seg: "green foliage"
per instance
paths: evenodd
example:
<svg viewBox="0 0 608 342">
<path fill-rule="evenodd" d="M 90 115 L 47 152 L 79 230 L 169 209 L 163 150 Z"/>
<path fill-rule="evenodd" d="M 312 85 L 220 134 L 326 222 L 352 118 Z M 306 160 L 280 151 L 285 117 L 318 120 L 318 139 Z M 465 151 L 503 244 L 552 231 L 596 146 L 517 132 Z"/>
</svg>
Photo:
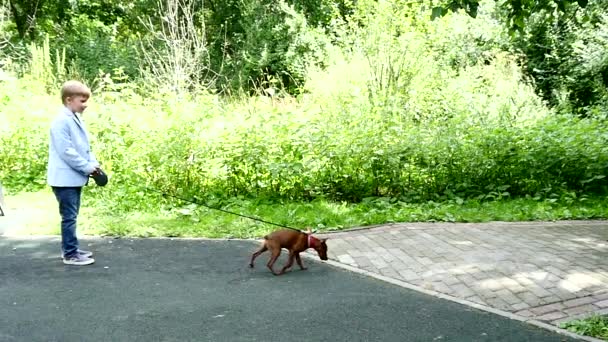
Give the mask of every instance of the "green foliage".
<svg viewBox="0 0 608 342">
<path fill-rule="evenodd" d="M 45 185 L 46 161 L 48 152 L 47 137 L 44 133 L 48 132 L 48 121 L 43 120 L 45 113 L 39 108 L 33 109 L 31 104 L 49 101 L 47 97 L 34 94 L 45 94 L 45 85 L 38 82 L 17 81 L 16 79 L 8 79 L 0 82 L 0 134 L 0 177 L 4 186 L 8 188 L 34 190 L 39 189 Z M 23 113 L 17 116 L 13 113 Z"/>
<path fill-rule="evenodd" d="M 52 77 L 61 78 L 68 76 L 94 81 L 100 70 L 110 71 L 120 67 L 133 77 L 137 75 L 139 66 L 136 52 L 137 42 L 132 40 L 133 33 L 125 33 L 127 20 L 124 8 L 119 0 L 66 2 L 39 1 L 35 2 L 11 0 L 11 4 L 16 4 L 15 8 L 11 7 L 11 11 L 13 22 L 19 22 L 22 15 L 26 16 L 28 24 L 17 24 L 14 32 L 11 25 L 0 27 L 0 31 L 8 37 L 8 43 L 2 49 L 0 56 L 4 54 L 12 62 L 18 64 L 12 66 L 12 70 L 19 70 L 23 76 L 28 70 L 22 67 L 32 58 L 32 46 L 46 45 L 52 57 L 56 54 L 62 55 L 61 63 L 52 65 L 52 69 L 58 73 Z"/>
<path fill-rule="evenodd" d="M 539 87 L 539 93 L 552 103 L 568 112 L 575 111 L 582 115 L 603 115 L 606 101 L 605 19 L 600 18 L 605 8 L 605 0 L 540 0 L 530 1 L 510 0 L 499 1 L 457 0 L 441 1 L 435 4 L 397 0 L 384 2 L 339 0 L 292 0 L 275 3 L 261 0 L 236 0 L 218 1 L 182 0 L 179 5 L 194 8 L 193 14 L 177 11 L 176 22 L 184 22 L 186 18 L 195 18 L 199 35 L 188 38 L 201 44 L 180 43 L 189 51 L 176 51 L 193 57 L 186 65 L 195 66 L 194 86 L 187 89 L 210 88 L 216 90 L 250 93 L 269 88 L 282 88 L 291 94 L 299 94 L 311 69 L 328 66 L 330 55 L 335 47 L 352 49 L 354 29 L 385 28 L 387 23 L 398 27 L 394 32 L 393 42 L 406 39 L 400 34 L 411 29 L 425 30 L 429 27 L 428 18 L 450 17 L 461 9 L 470 16 L 478 18 L 475 25 L 481 30 L 444 37 L 441 50 L 456 59 L 451 67 L 460 68 L 476 59 L 490 62 L 484 54 L 502 40 L 483 32 L 484 28 L 497 28 L 487 19 L 494 17 L 511 29 L 520 31 L 515 47 L 527 56 L 527 71 Z M 166 23 L 166 13 L 158 7 L 164 1 L 150 0 L 127 1 L 123 0 L 40 1 L 9 0 L 2 11 L 11 23 L 1 23 L 0 35 L 9 37 L 10 45 L 0 39 L 1 55 L 7 55 L 20 71 L 29 58 L 27 46 L 31 43 L 41 45 L 48 37 L 52 54 L 66 52 L 65 63 L 53 68 L 64 67 L 63 74 L 95 82 L 100 70 L 106 73 L 119 69 L 132 79 L 150 85 L 150 70 L 156 67 L 145 54 L 159 47 L 141 43 L 156 39 Z M 384 53 L 393 68 L 398 68 L 401 50 L 392 48 L 392 55 Z M 176 58 L 176 53 L 164 55 L 160 50 L 161 65 L 172 67 L 171 60 Z M 384 83 L 399 70 L 388 70 L 385 65 L 376 71 L 383 73 Z M 382 21 L 377 15 L 386 12 L 388 8 L 396 9 Z M 403 74 L 393 86 L 408 80 Z M 387 93 L 384 98 L 375 100 L 392 103 Z"/>
<path fill-rule="evenodd" d="M 440 222 L 545 221 L 581 219 L 596 219 L 608 217 L 606 200 L 599 198 L 586 198 L 574 201 L 521 199 L 492 201 L 462 201 L 428 202 L 416 204 L 408 203 L 386 198 L 368 199 L 359 203 L 338 203 L 321 199 L 308 202 L 291 201 L 279 203 L 253 199 L 234 198 L 222 202 L 223 207 L 240 214 L 257 217 L 269 221 L 298 228 L 313 227 L 322 231 L 330 231 L 362 226 L 395 222 Z M 95 208 L 94 212 L 85 216 L 91 223 L 86 225 L 87 231 L 95 234 L 148 237 L 153 236 L 203 237 L 220 238 L 249 238 L 262 236 L 275 227 L 270 225 L 209 209 L 189 203 L 174 201 L 164 204 L 161 209 L 150 213 L 133 211 L 125 213 L 118 213 L 108 210 L 105 206 L 106 202 L 99 203 L 97 198 L 86 204 Z M 146 201 L 157 201 L 159 197 L 149 193 Z"/>
<path fill-rule="evenodd" d="M 300 94 L 297 99 L 288 96 L 231 98 L 200 92 L 175 92 L 172 88 L 132 82 L 129 74 L 120 68 L 100 73 L 84 65 L 73 68 L 96 76 L 92 106 L 85 114 L 93 139 L 93 149 L 111 177 L 113 191 L 91 189 L 97 201 L 113 213 L 126 215 L 132 210 L 152 211 L 162 209 L 169 199 L 149 200 L 143 185 L 189 198 L 194 196 L 211 204 L 234 205 L 234 200 L 299 201 L 326 200 L 365 204 L 378 198 L 407 203 L 496 201 L 507 198 L 522 198 L 537 202 L 577 201 L 607 192 L 608 140 L 606 122 L 599 116 L 580 118 L 574 115 L 555 116 L 525 83 L 516 58 L 500 50 L 504 40 L 498 21 L 480 10 L 479 22 L 457 13 L 428 23 L 425 11 L 405 2 L 362 1 L 349 18 L 358 25 L 336 25 L 335 45 L 321 28 L 310 27 L 307 18 L 285 2 L 273 6 L 257 0 L 241 3 L 225 2 L 226 14 L 217 8 L 197 8 L 207 23 L 217 14 L 234 15 L 228 45 L 210 45 L 210 64 L 224 57 L 222 75 L 233 75 L 234 87 L 285 87 Z M 19 80 L 0 81 L 2 136 L 0 172 L 4 185 L 14 190 L 43 188 L 48 125 L 59 105 L 56 95 L 44 95 L 51 89 L 55 93 L 70 51 L 54 55 L 51 42 L 41 48 L 31 44 L 30 67 Z M 112 49 L 123 34 L 108 29 L 104 21 L 87 20 L 74 14 L 69 20 L 80 28 L 82 39 Z M 583 47 L 601 56 L 602 37 L 584 41 Z M 91 54 L 89 60 L 108 60 L 99 66 L 116 67 L 109 54 Z M 601 63 L 594 57 L 579 65 L 592 71 Z M 222 27 L 217 21 L 211 32 Z"/>
<path fill-rule="evenodd" d="M 566 15 L 556 17 L 548 16 L 545 12 L 533 15 L 525 34 L 514 38 L 514 46 L 525 54 L 525 70 L 535 81 L 538 93 L 552 105 L 564 112 L 585 116 L 605 117 L 608 98 L 608 53 L 605 48 L 608 43 L 608 18 L 599 8 L 605 8 L 606 4 L 604 0 L 590 2 L 585 11 L 569 10 Z"/>
<path fill-rule="evenodd" d="M 305 16 L 283 1 L 271 3 L 259 0 L 247 0 L 242 3 L 231 16 L 235 16 L 237 22 L 227 29 L 234 30 L 221 33 L 224 39 L 216 41 L 212 53 L 212 60 L 215 70 L 223 70 L 222 74 L 231 89 L 248 89 L 260 87 L 284 88 L 295 94 L 302 84 L 309 66 L 322 65 L 326 59 L 326 46 L 330 43 L 322 30 L 309 25 Z M 225 18 L 213 18 L 213 21 L 227 20 Z"/>
<path fill-rule="evenodd" d="M 588 5 L 588 0 L 578 0 L 574 1 L 568 0 L 536 0 L 532 1 L 512 0 L 504 0 L 502 1 L 496 1 L 505 15 L 506 25 L 512 33 L 516 31 L 523 32 L 527 24 L 528 19 L 533 15 L 537 13 L 550 13 L 551 16 L 558 13 L 563 13 L 580 8 L 584 8 Z M 434 19 L 445 16 L 450 12 L 456 12 L 463 9 L 465 13 L 474 18 L 477 16 L 481 1 L 477 0 L 449 0 L 442 1 L 440 6 L 433 7 L 429 18 Z"/>
<path fill-rule="evenodd" d="M 420 107 L 421 115 L 411 120 L 400 113 L 360 112 L 348 107 L 329 107 L 322 112 L 306 104 L 265 102 L 260 99 L 223 104 L 214 95 L 188 99 L 154 98 L 141 99 L 131 88 L 109 83 L 97 93 L 98 108 L 92 107 L 85 117 L 94 136 L 94 150 L 115 183 L 120 184 L 115 193 L 101 191 L 99 196 L 109 196 L 108 206 L 118 212 L 149 204 L 144 199 L 147 194 L 138 187 L 147 185 L 188 197 L 196 196 L 204 200 L 224 200 L 236 196 L 282 200 L 309 200 L 323 197 L 339 201 L 359 202 L 369 197 L 389 197 L 414 202 L 433 200 L 468 199 L 493 200 L 505 197 L 560 198 L 566 194 L 575 198 L 588 194 L 606 194 L 605 170 L 608 163 L 608 137 L 605 123 L 599 120 L 551 117 L 516 116 L 504 107 L 489 107 L 484 101 L 500 103 L 500 99 L 475 98 L 481 110 L 471 118 L 465 108 L 437 116 L 432 108 Z M 23 96 L 5 98 L 4 107 L 22 113 L 14 118 L 2 118 L 8 124 L 2 145 L 3 161 L 0 176 L 8 188 L 37 187 L 44 183 L 46 129 L 52 112 L 49 106 L 32 110 L 30 103 L 22 100 L 33 96 L 18 83 L 6 87 L 21 89 Z M 452 103 L 446 108 L 457 108 L 471 99 L 453 95 L 445 98 Z M 50 116 L 36 127 L 28 124 L 35 115 Z"/>
<path fill-rule="evenodd" d="M 337 18 L 343 18 L 353 12 L 355 6 L 352 1 L 348 0 L 291 0 L 287 2 L 297 11 L 303 14 L 309 23 L 314 27 L 320 27 L 329 28 Z"/>
<path fill-rule="evenodd" d="M 222 201 L 222 206 L 234 212 L 298 228 L 312 227 L 321 231 L 331 231 L 354 227 L 395 222 L 439 222 L 546 221 L 581 219 L 608 219 L 608 200 L 604 197 L 566 198 L 557 200 L 505 199 L 496 201 L 452 200 L 441 202 L 431 201 L 417 204 L 386 198 L 370 198 L 358 203 L 338 203 L 321 199 L 303 202 L 294 201 L 272 202 L 262 199 L 247 199 L 237 197 Z M 86 234 L 118 236 L 159 237 L 255 238 L 259 238 L 277 227 L 177 200 L 167 202 L 159 195 L 151 191 L 140 199 L 152 208 L 141 211 L 135 209 L 117 212 L 109 200 L 120 201 L 124 200 L 122 191 L 113 184 L 102 191 L 117 193 L 113 198 L 99 196 L 90 192 L 97 192 L 94 187 L 86 187 L 79 219 L 79 231 Z M 29 235 L 46 234 L 59 234 L 55 198 L 48 187 L 45 191 L 11 194 L 5 198 L 11 207 L 26 208 L 31 215 L 24 217 L 7 233 Z"/>
<path fill-rule="evenodd" d="M 605 340 L 608 340 L 608 317 L 596 315 L 586 319 L 576 320 L 564 323 L 560 326 L 563 328 L 584 336 L 589 336 Z"/>
<path fill-rule="evenodd" d="M 136 42 L 117 40 L 117 32 L 114 27 L 106 25 L 98 20 L 93 20 L 85 14 L 72 16 L 70 25 L 66 31 L 58 33 L 53 45 L 54 49 L 66 51 L 67 57 L 70 62 L 66 71 L 79 78 L 91 81 L 95 80 L 101 71 L 110 72 L 119 68 L 132 77 L 138 75 L 139 62 L 137 58 Z"/>
<path fill-rule="evenodd" d="M 205 71 L 191 76 L 200 86 L 233 91 L 248 90 L 260 87 L 284 88 L 296 94 L 303 82 L 308 66 L 325 64 L 327 46 L 331 38 L 325 35 L 339 17 L 352 9 L 353 5 L 346 2 L 325 1 L 321 2 L 302 1 L 271 3 L 259 0 L 204 2 L 196 0 L 185 0 L 174 3 L 179 7 L 169 18 L 165 1 L 147 0 L 132 1 L 114 0 L 92 0 L 64 3 L 41 1 L 35 3 L 11 0 L 12 7 L 7 7 L 15 24 L 5 29 L 13 34 L 11 49 L 31 43 L 39 44 L 46 38 L 50 38 L 50 51 L 66 51 L 65 73 L 94 83 L 100 71 L 108 72 L 119 68 L 133 80 L 159 75 L 154 69 L 160 67 L 176 67 L 170 61 L 185 55 L 195 59 L 186 61 L 192 69 Z M 197 27 L 185 27 L 186 18 L 194 19 Z M 20 48 L 21 53 L 13 52 L 11 58 L 16 62 L 24 50 Z M 197 35 L 191 34 L 191 30 L 197 30 Z M 168 28 L 168 22 L 176 24 Z M 179 51 L 171 50 L 179 45 Z M 165 60 L 155 63 L 155 59 Z"/>
</svg>

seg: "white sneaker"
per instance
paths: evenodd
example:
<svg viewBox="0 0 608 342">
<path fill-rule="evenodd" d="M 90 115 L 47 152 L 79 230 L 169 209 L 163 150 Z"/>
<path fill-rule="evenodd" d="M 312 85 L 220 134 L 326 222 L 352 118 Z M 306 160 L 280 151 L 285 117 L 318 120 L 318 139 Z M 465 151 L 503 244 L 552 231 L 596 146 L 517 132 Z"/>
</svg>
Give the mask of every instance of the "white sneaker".
<svg viewBox="0 0 608 342">
<path fill-rule="evenodd" d="M 63 263 L 67 265 L 74 265 L 81 266 L 93 264 L 95 260 L 91 258 L 85 257 L 79 254 L 77 254 L 69 258 L 63 258 Z"/>
<path fill-rule="evenodd" d="M 80 255 L 84 257 L 90 258 L 93 254 L 92 252 L 78 249 L 77 252 Z M 63 259 L 64 257 L 63 252 L 60 256 L 60 259 Z"/>
<path fill-rule="evenodd" d="M 80 255 L 84 257 L 89 258 L 94 255 L 93 254 L 91 251 L 87 251 L 78 249 L 77 252 Z"/>
</svg>

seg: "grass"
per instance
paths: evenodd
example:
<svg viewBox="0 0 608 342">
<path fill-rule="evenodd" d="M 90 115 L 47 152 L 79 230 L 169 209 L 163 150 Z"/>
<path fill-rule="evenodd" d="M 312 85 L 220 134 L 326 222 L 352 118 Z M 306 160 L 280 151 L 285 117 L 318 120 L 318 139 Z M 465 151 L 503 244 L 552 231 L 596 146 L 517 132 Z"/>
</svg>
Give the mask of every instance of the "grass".
<svg viewBox="0 0 608 342">
<path fill-rule="evenodd" d="M 501 221 L 543 221 L 589 219 L 608 219 L 608 199 L 599 197 L 580 200 L 503 199 L 496 201 L 462 201 L 430 202 L 419 204 L 406 203 L 384 199 L 375 199 L 356 204 L 338 203 L 322 200 L 306 203 L 289 202 L 280 204 L 247 200 L 235 200 L 226 205 L 225 209 L 272 222 L 298 228 L 312 227 L 322 231 L 334 231 L 347 228 L 395 222 L 478 222 Z M 174 237 L 243 238 L 260 237 L 276 227 L 270 225 L 190 204 L 176 201 L 157 212 L 138 212 L 114 213 L 100 205 L 85 190 L 79 223 L 79 232 L 92 235 L 155 237 L 165 236 Z M 59 216 L 56 202 L 50 189 L 34 193 L 26 192 L 5 196 L 10 216 L 1 219 L 8 223 L 7 233 L 16 235 L 59 234 Z"/>
<path fill-rule="evenodd" d="M 585 319 L 576 320 L 564 323 L 560 327 L 585 336 L 589 336 L 608 341 L 608 316 L 595 315 Z"/>
</svg>

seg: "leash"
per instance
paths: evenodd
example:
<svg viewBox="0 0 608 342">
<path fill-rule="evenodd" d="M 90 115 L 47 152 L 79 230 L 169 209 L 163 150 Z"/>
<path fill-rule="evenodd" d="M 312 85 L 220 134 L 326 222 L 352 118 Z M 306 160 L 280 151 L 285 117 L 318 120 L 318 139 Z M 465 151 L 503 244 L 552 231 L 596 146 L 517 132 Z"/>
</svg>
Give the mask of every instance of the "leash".
<svg viewBox="0 0 608 342">
<path fill-rule="evenodd" d="M 195 199 L 189 199 L 172 194 L 168 193 L 168 192 L 140 185 L 136 185 L 131 183 L 131 184 L 149 192 L 159 193 L 164 197 L 169 197 L 186 202 L 205 207 L 211 209 L 238 216 L 267 224 L 289 229 L 297 231 L 302 232 L 300 229 L 281 224 L 268 221 L 255 217 L 241 214 L 234 212 L 218 207 L 211 206 L 201 202 Z"/>
</svg>

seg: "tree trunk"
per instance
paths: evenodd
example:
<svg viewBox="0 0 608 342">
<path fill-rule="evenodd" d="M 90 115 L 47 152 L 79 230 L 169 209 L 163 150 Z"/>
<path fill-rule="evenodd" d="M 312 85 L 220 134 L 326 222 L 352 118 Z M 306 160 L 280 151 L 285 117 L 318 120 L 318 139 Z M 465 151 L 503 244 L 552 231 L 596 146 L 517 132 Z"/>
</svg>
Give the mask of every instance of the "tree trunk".
<svg viewBox="0 0 608 342">
<path fill-rule="evenodd" d="M 35 36 L 35 23 L 36 19 L 39 15 L 45 0 L 9 0 L 11 12 L 20 38 L 24 39 L 28 33 L 32 40 Z"/>
<path fill-rule="evenodd" d="M 24 11 L 20 11 L 18 7 L 17 1 L 12 0 L 10 1 L 9 2 L 11 11 L 19 36 L 21 39 L 25 38 L 26 33 L 27 29 L 27 16 L 23 15 L 22 12 Z"/>
</svg>

